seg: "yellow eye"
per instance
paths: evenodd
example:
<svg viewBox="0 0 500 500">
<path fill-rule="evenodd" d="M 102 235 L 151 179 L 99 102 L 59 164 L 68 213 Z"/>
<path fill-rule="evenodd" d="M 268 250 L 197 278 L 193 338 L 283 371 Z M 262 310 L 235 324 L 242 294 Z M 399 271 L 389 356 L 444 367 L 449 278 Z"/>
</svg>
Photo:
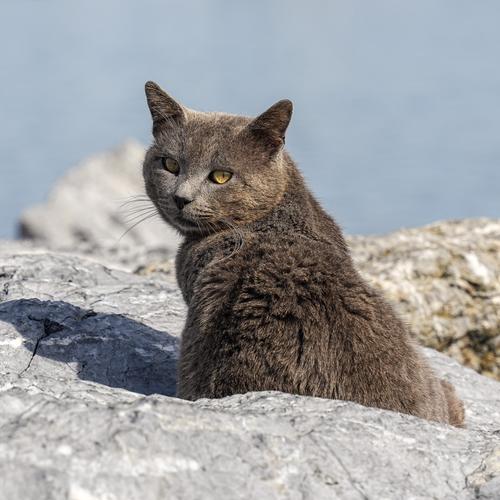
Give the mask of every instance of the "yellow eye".
<svg viewBox="0 0 500 500">
<path fill-rule="evenodd" d="M 161 161 L 162 161 L 162 165 L 166 170 L 175 175 L 177 175 L 178 174 L 180 169 L 179 165 L 177 161 L 171 158 L 162 158 Z"/>
<path fill-rule="evenodd" d="M 233 174 L 232 173 L 228 171 L 219 170 L 215 170 L 210 173 L 209 177 L 212 182 L 219 184 L 223 184 L 230 180 Z"/>
</svg>

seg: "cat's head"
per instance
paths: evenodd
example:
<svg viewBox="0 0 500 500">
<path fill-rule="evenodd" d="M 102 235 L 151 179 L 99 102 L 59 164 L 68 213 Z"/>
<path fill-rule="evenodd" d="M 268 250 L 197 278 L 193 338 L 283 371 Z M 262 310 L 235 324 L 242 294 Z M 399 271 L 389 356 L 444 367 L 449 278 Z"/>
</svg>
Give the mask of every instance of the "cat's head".
<svg viewBox="0 0 500 500">
<path fill-rule="evenodd" d="M 145 159 L 143 171 L 147 193 L 165 220 L 184 234 L 207 233 L 259 219 L 272 209 L 282 198 L 286 188 L 288 173 L 283 151 L 284 136 L 292 114 L 292 103 L 287 100 L 279 101 L 255 119 L 221 113 L 197 112 L 184 107 L 175 101 L 153 82 L 148 82 L 145 87 L 148 105 L 152 115 L 154 143 L 148 151 Z"/>
</svg>

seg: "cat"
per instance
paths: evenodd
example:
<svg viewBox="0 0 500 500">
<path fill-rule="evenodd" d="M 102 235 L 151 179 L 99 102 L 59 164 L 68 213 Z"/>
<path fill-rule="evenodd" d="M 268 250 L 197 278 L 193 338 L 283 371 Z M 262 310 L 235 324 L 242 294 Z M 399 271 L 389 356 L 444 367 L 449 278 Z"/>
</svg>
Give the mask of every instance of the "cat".
<svg viewBox="0 0 500 500">
<path fill-rule="evenodd" d="M 406 327 L 386 300 L 363 280 L 355 268 L 340 228 L 323 209 L 306 186 L 298 169 L 284 148 L 286 131 L 292 116 L 292 101 L 282 99 L 256 118 L 226 114 L 193 111 L 179 104 L 152 81 L 144 87 L 153 122 L 154 143 L 147 152 L 143 167 L 146 191 L 164 220 L 179 231 L 184 238 L 175 260 L 177 279 L 189 311 L 182 336 L 178 373 L 178 397 L 190 400 L 221 397 L 253 391 L 279 391 L 303 395 L 345 400 L 459 426 L 464 423 L 464 409 L 451 384 L 436 377 Z"/>
</svg>

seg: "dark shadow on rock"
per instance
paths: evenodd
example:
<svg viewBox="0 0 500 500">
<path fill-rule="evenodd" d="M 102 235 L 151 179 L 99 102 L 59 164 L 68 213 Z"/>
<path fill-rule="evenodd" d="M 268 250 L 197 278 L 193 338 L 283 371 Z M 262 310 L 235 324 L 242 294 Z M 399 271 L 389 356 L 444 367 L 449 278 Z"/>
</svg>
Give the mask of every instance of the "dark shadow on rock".
<svg viewBox="0 0 500 500">
<path fill-rule="evenodd" d="M 87 310 L 62 301 L 41 301 L 37 299 L 23 299 L 0 303 L 0 321 L 11 323 L 25 339 L 24 346 L 33 353 L 33 357 L 22 373 L 26 375 L 34 367 L 36 356 L 42 356 L 63 363 L 76 363 L 78 378 L 147 395 L 155 393 L 171 396 L 175 395 L 176 365 L 179 339 L 163 331 L 159 331 L 119 314 L 97 313 L 91 309 Z"/>
</svg>

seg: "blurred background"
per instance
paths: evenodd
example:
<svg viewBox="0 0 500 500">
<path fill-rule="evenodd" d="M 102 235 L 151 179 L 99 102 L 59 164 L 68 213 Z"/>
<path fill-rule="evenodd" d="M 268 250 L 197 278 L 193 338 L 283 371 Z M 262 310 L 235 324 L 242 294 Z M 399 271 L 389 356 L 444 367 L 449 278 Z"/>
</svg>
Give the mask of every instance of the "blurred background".
<svg viewBox="0 0 500 500">
<path fill-rule="evenodd" d="M 500 215 L 500 6 L 499 0 L 341 0 L 256 0 L 248 1 L 84 0 L 1 0 L 0 131 L 0 237 L 14 237 L 20 211 L 45 199 L 52 185 L 68 168 L 89 155 L 115 146 L 132 137 L 146 145 L 150 140 L 150 120 L 143 93 L 144 81 L 154 79 L 179 101 L 195 109 L 256 115 L 280 98 L 292 98 L 296 107 L 286 144 L 319 199 L 349 233 L 378 233 L 448 218 Z"/>
</svg>

